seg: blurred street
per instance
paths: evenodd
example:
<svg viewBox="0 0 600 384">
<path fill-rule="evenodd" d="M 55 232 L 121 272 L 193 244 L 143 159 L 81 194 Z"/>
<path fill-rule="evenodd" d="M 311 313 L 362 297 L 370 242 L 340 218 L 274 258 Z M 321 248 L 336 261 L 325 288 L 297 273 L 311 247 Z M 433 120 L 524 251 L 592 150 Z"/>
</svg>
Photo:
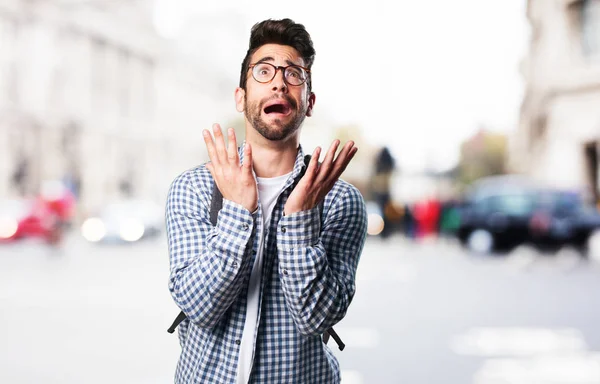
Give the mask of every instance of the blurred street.
<svg viewBox="0 0 600 384">
<path fill-rule="evenodd" d="M 600 266 L 597 262 L 582 260 L 567 250 L 545 255 L 521 248 L 506 256 L 477 256 L 468 254 L 451 242 L 426 242 L 415 244 L 397 235 L 385 240 L 369 237 L 358 271 L 356 296 L 347 316 L 336 328 L 347 348 L 342 352 L 331 342 L 342 367 L 344 383 L 477 384 L 588 384 L 600 382 Z M 71 234 L 60 249 L 52 249 L 41 243 L 26 241 L 0 247 L 0 304 L 3 310 L 0 319 L 0 383 L 167 383 L 172 381 L 179 350 L 178 338 L 165 332 L 178 311 L 167 291 L 168 261 L 165 239 L 161 238 L 125 246 L 88 244 L 77 234 Z"/>
</svg>

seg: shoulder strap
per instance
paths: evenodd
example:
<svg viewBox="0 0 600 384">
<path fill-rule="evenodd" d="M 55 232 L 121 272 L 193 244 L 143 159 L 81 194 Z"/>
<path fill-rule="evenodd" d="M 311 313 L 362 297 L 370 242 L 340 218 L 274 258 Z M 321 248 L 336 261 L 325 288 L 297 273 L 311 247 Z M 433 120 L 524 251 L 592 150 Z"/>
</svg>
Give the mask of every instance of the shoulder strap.
<svg viewBox="0 0 600 384">
<path fill-rule="evenodd" d="M 185 320 L 187 316 L 186 315 L 182 310 L 177 316 L 173 323 L 172 324 L 167 331 L 167 332 L 172 334 L 175 330 L 178 325 L 184 320 Z"/>
</svg>

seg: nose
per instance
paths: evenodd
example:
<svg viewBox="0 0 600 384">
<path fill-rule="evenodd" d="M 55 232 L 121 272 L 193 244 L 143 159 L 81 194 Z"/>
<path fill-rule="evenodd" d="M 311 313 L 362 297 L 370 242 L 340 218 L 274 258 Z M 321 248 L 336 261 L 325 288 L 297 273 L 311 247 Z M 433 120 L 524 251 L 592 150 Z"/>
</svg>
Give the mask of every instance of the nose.
<svg viewBox="0 0 600 384">
<path fill-rule="evenodd" d="M 278 91 L 282 92 L 286 92 L 287 90 L 287 84 L 285 81 L 284 76 L 284 72 L 283 68 L 280 67 L 276 69 L 276 71 L 275 76 L 272 81 L 272 90 L 276 92 Z"/>
</svg>

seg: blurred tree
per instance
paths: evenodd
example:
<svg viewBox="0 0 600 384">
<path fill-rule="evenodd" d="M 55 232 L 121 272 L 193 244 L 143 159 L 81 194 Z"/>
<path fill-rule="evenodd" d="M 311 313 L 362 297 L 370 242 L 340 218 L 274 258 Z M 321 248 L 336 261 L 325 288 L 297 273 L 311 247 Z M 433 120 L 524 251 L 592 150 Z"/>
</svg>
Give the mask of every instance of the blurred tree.
<svg viewBox="0 0 600 384">
<path fill-rule="evenodd" d="M 465 141 L 461 146 L 460 160 L 458 165 L 457 174 L 459 181 L 465 184 L 469 184 L 475 180 L 483 177 L 502 174 L 506 173 L 506 165 L 507 137 L 502 134 L 489 131 L 484 128 L 480 128 L 478 132 L 470 138 Z"/>
</svg>

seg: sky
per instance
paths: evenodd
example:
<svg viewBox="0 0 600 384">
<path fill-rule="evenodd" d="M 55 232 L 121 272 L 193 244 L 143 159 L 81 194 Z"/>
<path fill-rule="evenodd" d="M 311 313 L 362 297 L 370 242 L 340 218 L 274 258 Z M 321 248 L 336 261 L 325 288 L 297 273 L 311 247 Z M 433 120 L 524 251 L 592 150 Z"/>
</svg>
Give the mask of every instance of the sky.
<svg viewBox="0 0 600 384">
<path fill-rule="evenodd" d="M 516 128 L 523 87 L 518 65 L 527 51 L 529 30 L 525 14 L 525 0 L 436 0 L 420 1 L 408 0 L 355 2 L 347 1 L 254 2 L 239 0 L 223 0 L 211 2 L 157 0 L 156 28 L 166 37 L 177 38 L 188 30 L 184 27 L 194 23 L 199 39 L 213 43 L 209 58 L 237 78 L 241 60 L 246 51 L 250 28 L 256 22 L 269 18 L 287 17 L 305 25 L 312 37 L 317 54 L 313 68 L 313 80 L 316 96 L 315 117 L 322 113 L 335 124 L 354 124 L 360 126 L 367 140 L 374 145 L 388 145 L 404 170 L 415 171 L 427 169 L 444 170 L 456 165 L 460 143 L 482 127 L 509 134 Z"/>
</svg>

